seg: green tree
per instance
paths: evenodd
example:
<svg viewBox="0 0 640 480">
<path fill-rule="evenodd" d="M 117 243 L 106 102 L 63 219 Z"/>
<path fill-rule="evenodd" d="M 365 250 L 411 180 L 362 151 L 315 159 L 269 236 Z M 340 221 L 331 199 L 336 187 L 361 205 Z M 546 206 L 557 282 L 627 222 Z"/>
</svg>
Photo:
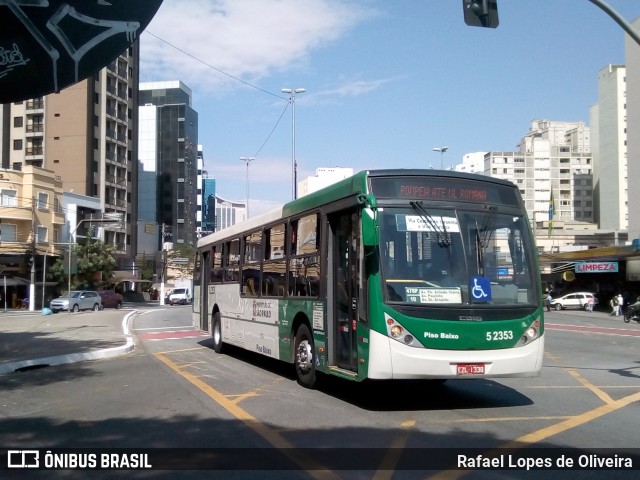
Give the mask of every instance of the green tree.
<svg viewBox="0 0 640 480">
<path fill-rule="evenodd" d="M 113 271 L 117 265 L 114 254 L 115 250 L 114 246 L 110 244 L 106 244 L 102 241 L 98 239 L 93 238 L 93 228 L 88 231 L 87 240 L 81 244 L 71 244 L 71 252 L 77 257 L 77 273 L 71 276 L 71 289 L 84 288 L 95 288 L 105 286 L 111 280 Z M 58 282 L 63 290 L 66 290 L 69 278 L 67 272 L 68 265 L 64 265 L 64 260 L 59 258 L 49 270 L 49 277 Z"/>
<path fill-rule="evenodd" d="M 152 262 L 148 261 L 146 257 L 146 252 L 143 252 L 141 263 L 141 280 L 153 280 L 154 271 Z"/>
</svg>

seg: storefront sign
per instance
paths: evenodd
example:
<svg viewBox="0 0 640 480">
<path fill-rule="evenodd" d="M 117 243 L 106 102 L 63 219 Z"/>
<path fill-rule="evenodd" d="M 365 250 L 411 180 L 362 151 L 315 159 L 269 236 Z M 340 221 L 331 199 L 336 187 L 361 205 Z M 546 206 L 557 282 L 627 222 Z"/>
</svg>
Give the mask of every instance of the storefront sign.
<svg viewBox="0 0 640 480">
<path fill-rule="evenodd" d="M 575 263 L 575 273 L 616 273 L 619 271 L 618 266 L 618 262 L 585 262 L 581 263 Z"/>
</svg>

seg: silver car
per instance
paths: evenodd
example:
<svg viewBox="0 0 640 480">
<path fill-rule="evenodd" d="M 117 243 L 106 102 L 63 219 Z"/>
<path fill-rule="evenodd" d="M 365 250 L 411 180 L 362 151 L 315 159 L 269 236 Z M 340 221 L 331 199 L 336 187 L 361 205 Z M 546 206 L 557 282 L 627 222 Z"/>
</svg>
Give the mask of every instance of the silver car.
<svg viewBox="0 0 640 480">
<path fill-rule="evenodd" d="M 81 290 L 77 291 L 71 291 L 69 296 L 66 294 L 54 299 L 50 303 L 50 308 L 54 314 L 62 310 L 70 310 L 73 312 L 77 312 L 80 310 L 92 310 L 97 311 L 101 309 L 102 305 L 102 301 L 100 296 L 96 291 L 86 290 Z"/>
</svg>

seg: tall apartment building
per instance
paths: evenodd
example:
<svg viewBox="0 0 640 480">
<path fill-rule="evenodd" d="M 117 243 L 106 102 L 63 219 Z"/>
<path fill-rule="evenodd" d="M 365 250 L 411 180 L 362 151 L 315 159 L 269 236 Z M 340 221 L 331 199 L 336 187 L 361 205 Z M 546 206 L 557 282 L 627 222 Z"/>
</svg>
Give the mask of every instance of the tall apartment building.
<svg viewBox="0 0 640 480">
<path fill-rule="evenodd" d="M 138 182 L 139 194 L 139 218 L 148 221 L 154 221 L 163 226 L 167 235 L 165 240 L 173 243 L 195 245 L 197 238 L 197 222 L 198 168 L 197 157 L 198 135 L 198 114 L 192 107 L 192 91 L 180 81 L 140 83 L 140 123 L 139 127 L 140 141 L 140 169 Z"/>
<path fill-rule="evenodd" d="M 34 99 L 4 105 L 2 109 L 2 147 L 1 164 L 3 168 L 20 170 L 23 166 L 43 167 L 61 178 L 64 191 L 98 199 L 101 213 L 117 213 L 122 215 L 124 228 L 105 227 L 104 241 L 115 246 L 119 269 L 132 269 L 135 256 L 135 221 L 137 214 L 136 182 L 137 178 L 137 91 L 139 66 L 139 47 L 137 41 L 107 66 L 92 76 L 57 93 Z M 68 225 L 66 231 L 75 230 L 77 225 Z"/>
<path fill-rule="evenodd" d="M 626 104 L 630 107 L 627 111 L 627 154 L 629 161 L 627 167 L 628 178 L 635 180 L 640 179 L 640 46 L 627 35 L 625 41 L 626 85 Z M 640 239 L 640 202 L 634 201 L 636 197 L 636 192 L 633 185 L 629 191 L 630 201 L 628 205 L 628 223 L 629 239 Z M 640 17 L 632 23 L 636 31 L 640 31 Z"/>
<path fill-rule="evenodd" d="M 592 160 L 590 150 L 589 128 L 582 122 L 559 122 L 543 120 L 532 121 L 530 131 L 521 139 L 518 152 L 490 152 L 485 155 L 485 174 L 495 177 L 510 180 L 520 188 L 529 217 L 533 221 L 547 221 L 549 217 L 549 202 L 553 191 L 555 206 L 554 222 L 572 220 L 590 223 L 594 221 L 592 178 Z"/>
<path fill-rule="evenodd" d="M 620 230 L 628 230 L 627 144 L 626 69 L 623 65 L 609 65 L 599 72 L 598 81 L 598 103 L 590 108 L 591 148 L 593 154 L 594 218 L 601 229 Z"/>
</svg>

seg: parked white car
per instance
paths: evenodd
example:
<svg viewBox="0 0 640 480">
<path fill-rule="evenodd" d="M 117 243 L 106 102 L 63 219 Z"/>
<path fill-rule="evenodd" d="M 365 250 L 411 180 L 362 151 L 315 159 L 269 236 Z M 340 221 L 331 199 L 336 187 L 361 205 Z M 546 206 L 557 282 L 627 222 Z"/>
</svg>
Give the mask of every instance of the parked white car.
<svg viewBox="0 0 640 480">
<path fill-rule="evenodd" d="M 188 288 L 175 288 L 169 296 L 169 304 L 172 305 L 178 304 L 185 305 L 191 303 L 191 296 L 190 292 Z"/>
<path fill-rule="evenodd" d="M 589 298 L 593 298 L 595 306 L 598 302 L 593 293 L 587 292 L 574 292 L 558 298 L 552 299 L 550 303 L 552 308 L 559 311 L 559 310 L 572 308 L 575 309 L 582 309 L 586 310 L 588 308 Z"/>
</svg>

